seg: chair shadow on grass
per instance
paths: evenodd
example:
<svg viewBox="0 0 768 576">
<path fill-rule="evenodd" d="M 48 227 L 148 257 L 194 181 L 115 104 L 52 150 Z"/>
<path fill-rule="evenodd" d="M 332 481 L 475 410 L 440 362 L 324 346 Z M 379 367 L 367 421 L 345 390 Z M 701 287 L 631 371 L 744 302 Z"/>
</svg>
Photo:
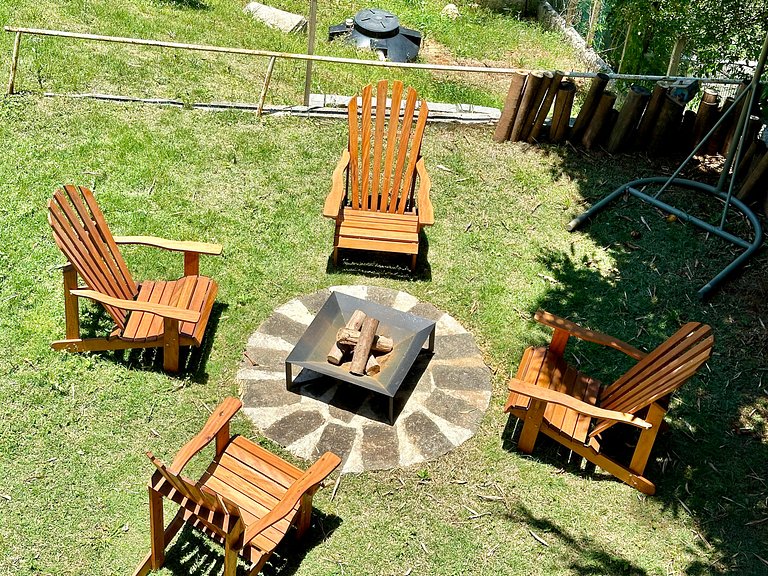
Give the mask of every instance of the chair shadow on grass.
<svg viewBox="0 0 768 576">
<path fill-rule="evenodd" d="M 432 280 L 431 266 L 428 260 L 429 242 L 426 233 L 422 230 L 419 234 L 419 248 L 415 271 L 411 272 L 410 267 L 411 256 L 406 254 L 339 248 L 338 264 L 334 266 L 331 254 L 328 259 L 325 273 L 348 273 L 368 277 L 377 277 L 403 281 L 407 282 Z"/>
<path fill-rule="evenodd" d="M 206 383 L 208 379 L 206 365 L 211 352 L 215 334 L 223 313 L 229 306 L 225 303 L 217 301 L 213 305 L 200 347 L 181 347 L 179 363 L 180 369 L 176 376 L 187 378 L 191 381 L 200 384 Z M 127 368 L 133 370 L 137 369 L 163 372 L 163 352 L 160 347 L 107 351 L 90 353 L 113 359 Z M 106 313 L 103 309 L 91 306 L 81 314 L 81 331 L 85 337 L 98 337 L 110 331 L 105 324 L 109 319 Z"/>
<path fill-rule="evenodd" d="M 179 576 L 218 576 L 223 571 L 223 547 L 214 543 L 206 536 L 186 525 L 174 541 L 166 550 L 166 558 L 163 568 L 173 574 Z M 314 548 L 330 537 L 342 522 L 341 518 L 332 514 L 326 514 L 313 507 L 311 527 L 301 540 L 296 540 L 294 533 L 289 533 L 278 546 L 266 565 L 259 574 L 266 576 L 291 576 L 295 574 L 307 554 Z M 243 562 L 239 562 L 237 572 L 238 576 L 247 575 L 249 571 Z"/>
<path fill-rule="evenodd" d="M 763 553 L 768 536 L 768 446 L 763 440 L 768 432 L 764 419 L 749 419 L 750 413 L 767 413 L 765 391 L 760 385 L 760 328 L 757 318 L 768 316 L 768 288 L 764 281 L 768 259 L 759 257 L 703 305 L 694 293 L 732 258 L 721 241 L 682 223 L 667 221 L 656 211 L 632 198 L 618 201 L 573 234 L 571 248 L 561 251 L 541 246 L 537 260 L 552 279 L 548 289 L 533 306 L 584 323 L 648 351 L 660 344 L 686 321 L 702 321 L 711 325 L 715 334 L 714 357 L 676 392 L 665 420 L 670 433 L 661 432 L 655 444 L 645 473 L 658 487 L 652 499 L 661 504 L 664 517 L 685 519 L 694 525 L 695 542 L 690 545 L 695 557 L 680 571 L 688 576 L 768 574 L 768 556 Z M 648 173 L 622 174 L 614 168 L 615 158 L 589 157 L 565 150 L 560 169 L 576 180 L 586 203 L 594 203 L 623 182 Z M 608 385 L 635 363 L 619 352 L 571 338 L 566 351 L 568 359 L 579 363 L 581 369 Z M 568 458 L 568 450 L 541 434 L 532 457 L 577 475 L 619 482 L 606 473 L 581 468 L 581 457 Z M 515 451 L 521 424 L 512 435 L 517 420 L 511 416 L 503 435 L 504 449 Z M 681 195 L 677 203 L 699 212 L 711 211 L 706 199 Z M 531 340 L 527 344 L 541 345 L 548 341 L 551 332 L 531 322 Z M 611 573 L 634 573 L 629 569 L 604 567 Z M 584 575 L 603 572 L 584 568 Z M 619 437 L 618 444 L 633 440 Z"/>
</svg>

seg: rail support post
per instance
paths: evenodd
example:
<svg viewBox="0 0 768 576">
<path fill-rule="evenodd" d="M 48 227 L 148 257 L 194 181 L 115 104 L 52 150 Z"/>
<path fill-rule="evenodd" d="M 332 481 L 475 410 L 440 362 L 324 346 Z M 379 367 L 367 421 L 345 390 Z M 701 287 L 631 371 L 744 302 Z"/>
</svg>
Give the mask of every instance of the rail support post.
<svg viewBox="0 0 768 576">
<path fill-rule="evenodd" d="M 16 31 L 12 52 L 10 72 L 7 90 L 7 94 L 10 95 L 14 94 L 15 80 L 22 32 Z"/>
</svg>

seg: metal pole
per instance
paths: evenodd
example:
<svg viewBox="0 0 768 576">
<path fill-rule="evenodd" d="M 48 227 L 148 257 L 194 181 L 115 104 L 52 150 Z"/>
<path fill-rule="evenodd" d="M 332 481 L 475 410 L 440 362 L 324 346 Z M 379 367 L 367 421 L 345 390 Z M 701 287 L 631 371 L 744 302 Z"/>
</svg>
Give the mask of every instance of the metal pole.
<svg viewBox="0 0 768 576">
<path fill-rule="evenodd" d="M 749 99 L 742 108 L 735 133 L 739 136 L 732 141 L 722 171 L 717 187 L 717 191 L 721 191 L 730 172 L 731 165 L 734 164 L 720 223 L 721 228 L 725 225 L 726 217 L 732 198 L 732 192 L 742 150 L 748 129 L 748 119 L 757 99 L 757 92 L 760 87 L 760 79 L 763 73 L 768 55 L 768 35 L 767 33 L 764 42 L 755 72 L 749 86 L 745 91 L 749 91 Z"/>
<path fill-rule="evenodd" d="M 42 29 L 22 28 L 4 26 L 6 32 L 21 32 L 25 34 L 69 38 L 107 42 L 212 52 L 284 58 L 288 59 L 391 68 L 413 69 L 470 73 L 475 72 L 487 74 L 492 73 L 501 74 L 526 73 L 540 71 L 529 69 L 474 66 L 461 66 L 418 63 L 402 63 L 387 61 L 354 59 L 311 54 L 291 53 L 209 45 L 191 44 L 123 37 L 88 34 Z M 617 74 L 607 74 L 612 79 L 655 81 L 653 80 L 699 80 L 706 83 L 727 85 L 740 84 L 741 80 L 708 78 L 627 75 Z M 569 71 L 564 76 L 571 78 L 595 78 L 597 73 Z"/>
<path fill-rule="evenodd" d="M 9 95 L 14 94 L 15 75 L 16 75 L 20 44 L 22 33 L 17 31 L 15 35 L 11 59 L 10 74 L 7 89 L 7 94 Z"/>
<path fill-rule="evenodd" d="M 276 59 L 276 57 L 272 56 L 269 61 L 263 86 L 259 99 L 257 110 L 257 117 L 261 117 L 263 112 L 263 108 L 269 84 L 270 83 L 273 70 Z"/>
<path fill-rule="evenodd" d="M 762 76 L 768 56 L 768 34 L 766 34 L 756 69 L 749 86 L 745 91 L 750 93 L 750 98 L 746 104 L 742 107 L 742 111 L 737 128 L 735 133 L 743 136 L 746 120 L 749 116 L 754 105 L 761 75 Z M 734 139 L 731 144 L 717 187 L 717 191 L 722 191 L 726 179 L 729 173 L 735 154 L 738 142 Z M 735 101 L 731 108 L 732 110 L 735 105 Z"/>
<path fill-rule="evenodd" d="M 313 55 L 314 53 L 317 18 L 317 0 L 310 0 L 310 5 L 308 27 L 308 42 L 307 55 Z M 309 106 L 309 102 L 311 89 L 313 61 L 311 60 L 307 60 L 306 67 L 304 93 L 304 106 Z"/>
</svg>

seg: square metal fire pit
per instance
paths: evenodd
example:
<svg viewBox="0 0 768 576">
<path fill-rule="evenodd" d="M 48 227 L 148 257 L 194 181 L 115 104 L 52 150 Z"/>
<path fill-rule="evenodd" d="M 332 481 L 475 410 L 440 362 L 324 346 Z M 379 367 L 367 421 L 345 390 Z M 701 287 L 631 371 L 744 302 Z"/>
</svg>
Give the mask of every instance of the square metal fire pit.
<svg viewBox="0 0 768 576">
<path fill-rule="evenodd" d="M 286 387 L 289 391 L 293 382 L 291 365 L 296 365 L 333 378 L 385 395 L 389 398 L 389 421 L 393 424 L 393 399 L 427 340 L 429 344 L 425 350 L 431 354 L 434 350 L 435 322 L 407 313 L 338 292 L 333 292 L 323 306 L 286 359 Z M 377 334 L 391 338 L 394 344 L 387 361 L 382 364 L 381 371 L 374 376 L 354 376 L 343 366 L 336 366 L 327 362 L 327 354 L 336 340 L 337 331 L 344 326 L 357 308 L 380 321 Z"/>
</svg>

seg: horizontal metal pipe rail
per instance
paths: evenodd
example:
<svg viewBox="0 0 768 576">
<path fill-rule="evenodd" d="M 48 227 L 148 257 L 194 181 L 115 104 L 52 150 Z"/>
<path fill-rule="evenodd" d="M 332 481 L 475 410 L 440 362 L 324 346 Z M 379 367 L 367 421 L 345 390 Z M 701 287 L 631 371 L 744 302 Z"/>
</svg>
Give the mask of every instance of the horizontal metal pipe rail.
<svg viewBox="0 0 768 576">
<path fill-rule="evenodd" d="M 219 53 L 224 53 L 322 62 L 380 67 L 473 73 L 487 73 L 502 74 L 525 73 L 536 71 L 530 69 L 497 67 L 444 65 L 419 63 L 404 63 L 374 60 L 364 60 L 311 54 L 288 53 L 264 50 L 162 41 L 156 40 L 91 34 L 44 29 L 5 26 L 4 31 L 12 33 L 65 38 L 168 48 Z M 670 76 L 645 76 L 621 74 L 607 74 L 611 79 L 656 81 L 699 80 L 703 82 L 717 84 L 738 84 L 740 80 L 720 78 L 702 78 Z M 594 78 L 597 73 L 570 71 L 563 76 L 574 78 Z"/>
</svg>

